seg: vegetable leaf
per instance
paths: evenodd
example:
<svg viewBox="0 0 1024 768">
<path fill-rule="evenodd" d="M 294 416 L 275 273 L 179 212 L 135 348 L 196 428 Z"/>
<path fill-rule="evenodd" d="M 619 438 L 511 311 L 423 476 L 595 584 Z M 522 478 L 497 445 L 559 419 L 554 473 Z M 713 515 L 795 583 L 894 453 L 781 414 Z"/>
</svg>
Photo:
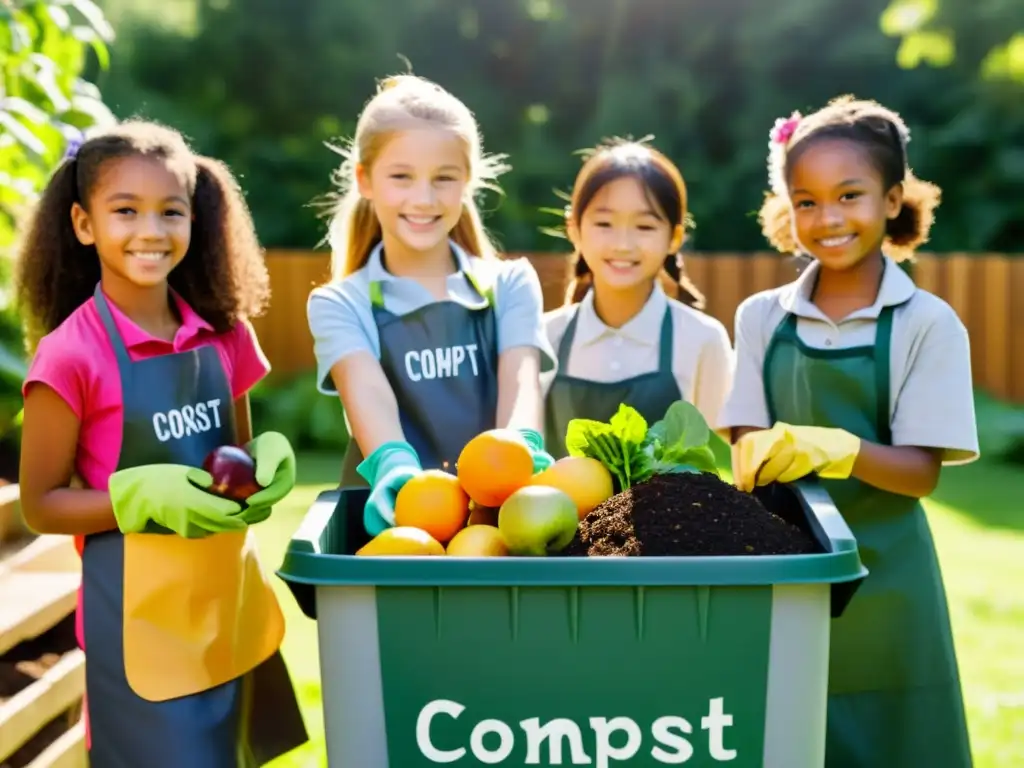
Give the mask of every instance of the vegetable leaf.
<svg viewBox="0 0 1024 768">
<path fill-rule="evenodd" d="M 648 429 L 646 421 L 638 411 L 621 403 L 619 408 L 608 424 L 588 419 L 572 419 L 568 425 L 566 435 L 566 446 L 570 455 L 591 457 L 599 461 L 617 478 L 620 491 L 628 489 L 634 484 L 649 476 L 649 458 L 643 451 Z"/>
<path fill-rule="evenodd" d="M 643 416 L 632 407 L 622 404 L 607 423 L 589 419 L 574 419 L 567 425 L 566 446 L 570 455 L 588 457 L 600 461 L 615 478 L 620 492 L 657 474 L 718 472 L 714 454 L 709 446 L 711 431 L 697 408 L 681 400 L 672 404 L 662 419 L 649 427 Z"/>
</svg>

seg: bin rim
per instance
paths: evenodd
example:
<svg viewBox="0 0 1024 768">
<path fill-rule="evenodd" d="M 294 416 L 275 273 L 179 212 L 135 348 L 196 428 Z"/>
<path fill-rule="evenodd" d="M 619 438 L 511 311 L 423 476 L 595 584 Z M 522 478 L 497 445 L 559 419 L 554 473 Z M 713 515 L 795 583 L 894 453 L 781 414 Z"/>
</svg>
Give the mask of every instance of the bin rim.
<svg viewBox="0 0 1024 768">
<path fill-rule="evenodd" d="M 366 586 L 472 587 L 477 586 L 558 586 L 565 587 L 620 586 L 747 586 L 848 583 L 864 579 L 868 573 L 861 561 L 855 537 L 818 481 L 806 480 L 787 486 L 795 493 L 811 525 L 813 535 L 827 552 L 790 555 L 603 557 L 523 556 L 487 557 L 405 556 L 370 557 L 322 552 L 321 538 L 345 490 L 324 490 L 313 504 L 289 544 L 277 575 L 286 582 L 317 587 Z"/>
</svg>

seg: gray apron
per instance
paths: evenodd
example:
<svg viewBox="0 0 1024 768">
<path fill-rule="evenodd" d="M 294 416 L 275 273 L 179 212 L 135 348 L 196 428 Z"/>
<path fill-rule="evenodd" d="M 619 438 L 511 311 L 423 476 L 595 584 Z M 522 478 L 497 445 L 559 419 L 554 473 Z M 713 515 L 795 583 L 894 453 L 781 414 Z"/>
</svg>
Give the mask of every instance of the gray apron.
<svg viewBox="0 0 1024 768">
<path fill-rule="evenodd" d="M 671 309 L 667 305 L 661 327 L 658 368 L 654 371 L 616 382 L 599 382 L 572 377 L 565 373 L 573 343 L 579 311 L 577 307 L 567 326 L 558 350 L 558 369 L 547 394 L 545 410 L 545 446 L 555 460 L 566 457 L 565 439 L 568 423 L 576 417 L 606 422 L 616 413 L 620 404 L 627 404 L 637 410 L 650 425 L 662 419 L 670 406 L 683 397 L 672 369 L 673 331 Z"/>
<path fill-rule="evenodd" d="M 230 768 L 264 764 L 308 740 L 285 663 L 278 652 L 246 676 L 199 694 L 156 703 L 139 697 L 127 682 L 123 653 L 123 601 L 124 537 L 117 530 L 85 536 L 82 557 L 82 612 L 86 674 L 87 713 L 91 744 L 89 759 L 92 768 Z M 105 298 L 97 285 L 95 303 L 116 355 L 123 397 L 123 435 L 118 470 L 156 463 L 173 463 L 198 467 L 212 448 L 235 441 L 234 409 L 230 388 L 214 346 L 132 362 L 112 318 Z M 217 400 L 221 402 L 219 426 L 211 418 L 208 432 L 193 431 L 180 439 L 161 442 L 154 433 L 153 416 L 190 404 Z M 173 533 L 151 523 L 147 533 Z"/>
<path fill-rule="evenodd" d="M 822 481 L 858 541 L 861 557 L 870 574 L 842 616 L 832 622 L 831 634 L 826 759 L 826 768 L 965 768 L 972 765 L 960 684 L 943 584 L 930 530 L 920 500 L 883 491 L 853 479 Z M 888 306 L 880 313 L 874 345 L 833 351 L 807 347 L 797 336 L 797 317 L 790 313 L 778 326 L 767 349 L 764 370 L 765 391 L 771 422 L 845 429 L 865 440 L 890 446 L 890 342 L 893 308 Z"/>
<path fill-rule="evenodd" d="M 381 283 L 373 282 L 370 286 L 371 307 L 380 339 L 380 364 L 395 394 L 404 436 L 416 451 L 424 469 L 438 468 L 452 471 L 465 444 L 478 434 L 496 426 L 498 391 L 497 372 L 498 352 L 493 290 L 484 290 L 468 271 L 466 277 L 477 292 L 487 300 L 487 307 L 473 309 L 451 300 L 435 302 L 400 316 L 385 309 Z M 346 450 L 342 473 L 342 487 L 365 487 L 368 483 L 355 471 L 363 456 L 355 440 L 350 439 Z"/>
</svg>

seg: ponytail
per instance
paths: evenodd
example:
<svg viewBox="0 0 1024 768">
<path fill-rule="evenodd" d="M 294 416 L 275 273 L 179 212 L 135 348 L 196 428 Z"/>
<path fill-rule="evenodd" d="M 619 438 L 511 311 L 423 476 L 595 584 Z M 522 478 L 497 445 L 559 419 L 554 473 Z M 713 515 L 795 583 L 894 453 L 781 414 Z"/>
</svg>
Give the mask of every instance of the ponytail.
<svg viewBox="0 0 1024 768">
<path fill-rule="evenodd" d="M 699 291 L 686 273 L 682 253 L 671 253 L 666 256 L 663 272 L 670 279 L 675 299 L 695 309 L 703 311 L 706 306 L 705 296 Z"/>
<path fill-rule="evenodd" d="M 383 237 L 381 227 L 371 201 L 361 196 L 356 188 L 352 188 L 346 194 L 337 208 L 330 227 L 329 238 L 331 249 L 331 272 L 333 280 L 339 280 L 361 269 L 367 262 L 370 254 Z"/>
<path fill-rule="evenodd" d="M 568 285 L 563 304 L 567 305 L 579 303 L 591 288 L 593 284 L 593 277 L 588 265 L 582 255 L 577 252 L 575 255 L 575 265 L 574 278 Z"/>
</svg>

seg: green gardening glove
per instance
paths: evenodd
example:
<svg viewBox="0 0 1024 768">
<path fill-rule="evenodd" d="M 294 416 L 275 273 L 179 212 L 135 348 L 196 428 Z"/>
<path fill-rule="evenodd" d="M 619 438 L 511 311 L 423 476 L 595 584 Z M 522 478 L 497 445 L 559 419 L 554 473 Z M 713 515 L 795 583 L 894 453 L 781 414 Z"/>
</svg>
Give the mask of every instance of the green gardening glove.
<svg viewBox="0 0 1024 768">
<path fill-rule="evenodd" d="M 109 492 L 115 517 L 121 532 L 126 534 L 146 532 L 151 523 L 162 526 L 185 538 L 201 538 L 211 534 L 244 530 L 248 525 L 239 515 L 242 505 L 203 490 L 212 484 L 212 477 L 202 469 L 174 464 L 151 464 L 117 471 L 109 478 Z"/>
<path fill-rule="evenodd" d="M 364 526 L 368 534 L 372 537 L 395 525 L 395 515 L 394 506 L 398 493 L 407 481 L 423 471 L 418 455 L 412 445 L 403 441 L 393 441 L 382 444 L 356 467 L 357 471 L 367 482 L 371 489 L 364 507 Z"/>
<path fill-rule="evenodd" d="M 294 488 L 296 481 L 296 459 L 293 449 L 286 437 L 282 433 L 270 431 L 261 434 L 246 444 L 245 449 L 254 459 L 256 481 L 263 488 L 247 498 L 245 507 L 238 515 L 251 525 L 263 521 L 270 515 L 273 505 L 279 502 Z"/>
<path fill-rule="evenodd" d="M 554 462 L 553 457 L 545 451 L 543 437 L 538 431 L 522 427 L 519 431 L 526 441 L 530 448 L 531 455 L 533 459 L 533 470 L 535 474 L 544 470 L 551 466 Z"/>
</svg>

